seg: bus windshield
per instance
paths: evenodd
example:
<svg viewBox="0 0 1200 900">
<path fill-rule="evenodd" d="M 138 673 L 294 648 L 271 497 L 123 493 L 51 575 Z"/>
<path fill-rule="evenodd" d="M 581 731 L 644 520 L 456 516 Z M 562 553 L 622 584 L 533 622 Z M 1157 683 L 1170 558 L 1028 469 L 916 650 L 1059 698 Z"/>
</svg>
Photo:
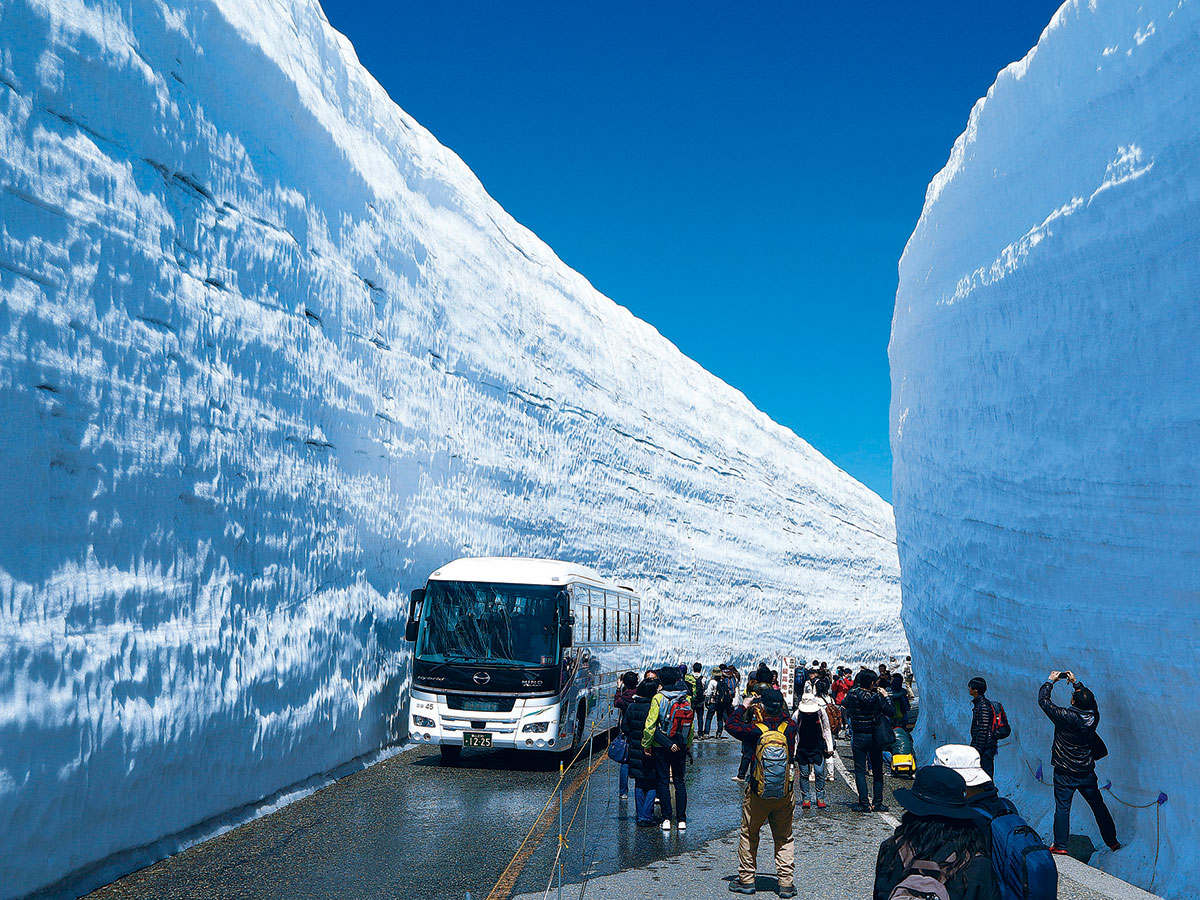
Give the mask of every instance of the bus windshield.
<svg viewBox="0 0 1200 900">
<path fill-rule="evenodd" d="M 517 666 L 549 666 L 558 664 L 558 625 L 556 611 L 560 589 L 552 586 L 533 586 L 491 583 L 430 581 L 427 585 L 416 652 L 417 659 L 429 662 L 469 662 L 479 664 Z"/>
</svg>

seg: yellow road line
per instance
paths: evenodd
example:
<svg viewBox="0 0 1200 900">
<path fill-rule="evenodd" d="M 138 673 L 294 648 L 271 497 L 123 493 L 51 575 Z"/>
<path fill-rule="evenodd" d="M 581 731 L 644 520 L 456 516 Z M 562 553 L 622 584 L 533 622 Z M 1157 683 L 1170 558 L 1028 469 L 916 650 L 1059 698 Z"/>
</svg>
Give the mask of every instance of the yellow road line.
<svg viewBox="0 0 1200 900">
<path fill-rule="evenodd" d="M 486 900 L 508 900 L 522 871 L 546 835 L 555 824 L 557 816 L 557 808 L 548 803 L 535 823 L 530 835 L 515 854 L 488 895 Z M 607 759 L 607 755 L 601 755 L 600 759 L 563 789 L 563 799 L 564 803 L 575 795 L 595 772 Z"/>
</svg>

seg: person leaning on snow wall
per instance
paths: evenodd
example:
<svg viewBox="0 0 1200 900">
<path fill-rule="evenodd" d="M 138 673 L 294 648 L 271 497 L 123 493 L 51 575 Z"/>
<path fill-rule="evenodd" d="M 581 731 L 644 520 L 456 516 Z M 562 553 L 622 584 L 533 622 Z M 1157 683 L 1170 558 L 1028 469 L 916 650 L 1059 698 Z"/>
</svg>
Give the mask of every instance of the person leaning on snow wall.
<svg viewBox="0 0 1200 900">
<path fill-rule="evenodd" d="M 1100 716 L 1093 692 L 1077 680 L 1072 672 L 1053 671 L 1039 690 L 1038 701 L 1040 707 L 1055 726 L 1051 756 L 1055 804 L 1052 853 L 1066 854 L 1070 831 L 1070 811 L 1074 793 L 1078 791 L 1091 808 L 1105 844 L 1114 852 L 1122 846 L 1116 836 L 1115 824 L 1102 796 L 1095 771 L 1095 756 L 1099 741 L 1096 731 Z M 1054 684 L 1064 679 L 1074 686 L 1070 707 L 1059 707 L 1051 699 Z"/>
</svg>

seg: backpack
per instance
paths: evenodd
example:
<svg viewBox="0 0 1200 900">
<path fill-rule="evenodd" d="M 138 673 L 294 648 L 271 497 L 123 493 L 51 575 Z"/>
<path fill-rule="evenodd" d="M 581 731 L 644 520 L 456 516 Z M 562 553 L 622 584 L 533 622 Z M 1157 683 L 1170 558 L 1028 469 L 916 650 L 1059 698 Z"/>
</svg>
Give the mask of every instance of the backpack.
<svg viewBox="0 0 1200 900">
<path fill-rule="evenodd" d="M 831 731 L 835 735 L 839 730 L 842 723 L 840 710 L 834 703 L 828 702 L 825 707 Z"/>
<path fill-rule="evenodd" d="M 788 721 L 786 719 L 773 729 L 762 723 L 756 723 L 762 733 L 754 752 L 755 778 L 755 793 L 763 798 L 778 799 L 788 796 L 792 789 L 792 778 L 789 747 L 786 735 Z"/>
<path fill-rule="evenodd" d="M 1003 706 L 999 701 L 990 701 L 993 709 L 992 728 L 992 732 L 995 739 L 1002 740 L 1010 737 L 1012 731 Z"/>
<path fill-rule="evenodd" d="M 901 844 L 898 848 L 901 861 L 904 866 L 904 876 L 888 895 L 888 900 L 949 900 L 949 893 L 946 884 L 952 876 L 962 866 L 955 864 L 953 853 L 948 861 L 941 862 L 916 859 L 910 847 L 906 844 Z"/>
<path fill-rule="evenodd" d="M 682 740 L 686 741 L 692 727 L 695 715 L 687 691 L 679 696 L 669 699 L 661 714 L 658 727 L 662 734 L 673 743 Z"/>
<path fill-rule="evenodd" d="M 715 696 L 718 705 L 727 706 L 732 705 L 734 694 L 728 678 L 722 678 L 718 680 Z"/>
<path fill-rule="evenodd" d="M 1058 870 L 1049 849 L 1008 800 L 1002 800 L 1003 811 L 990 819 L 991 859 L 1002 900 L 1055 900 L 1057 896 Z M 978 810 L 985 818 L 988 813 Z"/>
</svg>

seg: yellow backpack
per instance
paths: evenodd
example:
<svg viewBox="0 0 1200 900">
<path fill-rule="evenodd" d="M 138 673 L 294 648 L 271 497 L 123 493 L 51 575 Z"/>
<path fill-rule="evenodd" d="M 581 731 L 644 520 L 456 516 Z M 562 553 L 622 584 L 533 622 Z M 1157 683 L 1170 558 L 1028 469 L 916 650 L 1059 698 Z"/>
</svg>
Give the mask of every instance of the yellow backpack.
<svg viewBox="0 0 1200 900">
<path fill-rule="evenodd" d="M 756 723 L 762 733 L 755 749 L 753 790 L 757 795 L 767 799 L 779 799 L 789 795 L 792 789 L 792 776 L 790 755 L 786 732 L 788 721 L 786 719 L 773 729 L 762 723 Z"/>
</svg>

